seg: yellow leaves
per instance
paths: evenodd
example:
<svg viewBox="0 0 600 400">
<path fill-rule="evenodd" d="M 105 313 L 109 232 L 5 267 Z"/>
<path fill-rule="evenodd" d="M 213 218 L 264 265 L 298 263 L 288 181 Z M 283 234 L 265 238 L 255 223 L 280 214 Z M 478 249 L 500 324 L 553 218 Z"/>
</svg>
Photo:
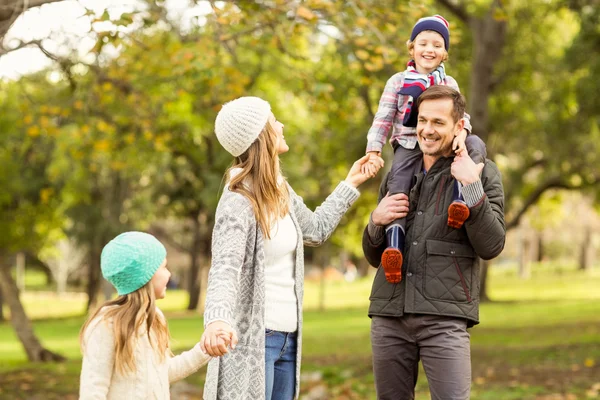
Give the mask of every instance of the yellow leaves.
<svg viewBox="0 0 600 400">
<path fill-rule="evenodd" d="M 368 43 L 369 45 L 369 41 L 367 38 L 363 37 L 359 37 L 354 40 L 354 44 L 359 47 L 365 47 Z"/>
<path fill-rule="evenodd" d="M 41 128 L 46 128 L 50 125 L 50 121 L 48 117 L 44 116 L 42 116 L 39 121 L 39 124 Z"/>
<path fill-rule="evenodd" d="M 101 132 L 106 132 L 107 128 L 107 124 L 103 120 L 99 120 L 96 125 L 97 129 Z"/>
<path fill-rule="evenodd" d="M 150 140 L 154 137 L 153 136 L 152 132 L 148 131 L 145 131 L 144 130 L 143 135 L 146 140 Z"/>
<path fill-rule="evenodd" d="M 33 117 L 31 115 L 27 115 L 23 118 L 23 122 L 28 125 L 29 123 L 30 125 L 33 121 Z"/>
<path fill-rule="evenodd" d="M 41 132 L 39 127 L 37 126 L 32 126 L 28 128 L 26 132 L 28 136 L 32 137 L 36 137 L 40 135 Z"/>
<path fill-rule="evenodd" d="M 367 26 L 369 21 L 368 20 L 366 17 L 360 17 L 356 19 L 355 24 L 359 27 L 363 27 Z"/>
<path fill-rule="evenodd" d="M 370 55 L 369 56 L 369 52 L 366 51 L 361 49 L 359 49 L 355 51 L 355 55 L 361 60 L 363 60 L 363 61 L 368 59 Z"/>
<path fill-rule="evenodd" d="M 296 12 L 297 16 L 306 20 L 311 21 L 317 19 L 317 16 L 309 9 L 303 6 L 299 6 Z"/>
<path fill-rule="evenodd" d="M 102 84 L 102 90 L 106 92 L 111 91 L 113 90 L 113 86 L 112 83 L 108 82 L 106 82 Z"/>
<path fill-rule="evenodd" d="M 101 140 L 95 142 L 93 146 L 95 151 L 100 151 L 104 152 L 109 150 L 111 146 L 111 145 L 109 141 L 105 139 L 101 139 Z"/>
<path fill-rule="evenodd" d="M 127 165 L 125 162 L 119 160 L 115 160 L 110 163 L 111 170 L 112 169 L 118 171 L 125 169 Z"/>
<path fill-rule="evenodd" d="M 595 366 L 595 360 L 591 358 L 586 358 L 584 361 L 584 366 L 588 368 L 591 368 Z"/>
<path fill-rule="evenodd" d="M 43 204 L 47 204 L 51 198 L 54 193 L 54 190 L 51 188 L 44 188 L 40 190 L 40 199 Z"/>
<path fill-rule="evenodd" d="M 368 61 L 370 62 L 365 63 L 365 69 L 366 69 L 371 72 L 382 70 L 384 66 L 384 62 L 382 57 L 378 56 L 377 57 L 373 57 Z"/>
<path fill-rule="evenodd" d="M 131 144 L 135 142 L 135 135 L 132 133 L 128 133 L 124 138 L 124 139 L 127 144 Z"/>
<path fill-rule="evenodd" d="M 80 100 L 78 100 L 74 102 L 73 107 L 77 110 L 82 110 L 84 105 L 82 101 Z"/>
</svg>

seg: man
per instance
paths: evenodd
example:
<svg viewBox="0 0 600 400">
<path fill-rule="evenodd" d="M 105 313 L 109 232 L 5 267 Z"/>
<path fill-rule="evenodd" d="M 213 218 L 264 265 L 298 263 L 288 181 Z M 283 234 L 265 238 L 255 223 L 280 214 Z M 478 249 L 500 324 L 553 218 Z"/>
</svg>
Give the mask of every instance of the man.
<svg viewBox="0 0 600 400">
<path fill-rule="evenodd" d="M 479 322 L 479 258 L 488 259 L 496 257 L 504 249 L 505 229 L 503 210 L 504 197 L 500 173 L 492 161 L 487 160 L 482 170 L 471 160 L 466 151 L 454 156 L 451 147 L 455 135 L 462 130 L 465 101 L 461 94 L 448 86 L 434 85 L 422 93 L 417 102 L 418 115 L 417 138 L 423 154 L 422 168 L 415 172 L 414 185 L 408 198 L 403 194 L 387 195 L 387 175 L 381 185 L 378 204 L 363 235 L 363 249 L 369 264 L 378 267 L 386 244 L 384 226 L 399 217 L 407 217 L 407 243 L 400 284 L 387 283 L 383 268 L 378 269 L 371 291 L 369 315 L 372 319 L 371 334 L 375 380 L 378 399 L 413 399 L 419 360 L 422 361 L 428 380 L 432 399 L 468 399 L 470 395 L 471 374 L 470 355 L 470 336 L 466 330 Z M 458 180 L 463 186 L 462 193 L 471 214 L 459 230 L 447 225 L 447 209 L 453 198 L 454 180 Z"/>
</svg>

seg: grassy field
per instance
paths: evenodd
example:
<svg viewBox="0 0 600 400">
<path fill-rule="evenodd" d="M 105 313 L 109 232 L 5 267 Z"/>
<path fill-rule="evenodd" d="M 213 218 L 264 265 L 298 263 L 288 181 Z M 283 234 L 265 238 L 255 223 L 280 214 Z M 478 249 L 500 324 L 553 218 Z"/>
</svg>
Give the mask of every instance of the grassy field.
<svg viewBox="0 0 600 400">
<path fill-rule="evenodd" d="M 523 281 L 516 278 L 514 268 L 492 269 L 490 295 L 495 302 L 481 305 L 481 324 L 471 330 L 473 369 L 472 399 L 506 400 L 549 399 L 600 399 L 600 268 L 593 273 L 585 274 L 566 267 L 535 266 L 531 280 Z M 318 311 L 319 283 L 307 282 L 306 289 L 303 366 L 302 398 L 311 398 L 312 393 L 320 392 L 328 399 L 375 399 L 371 368 L 369 330 L 370 321 L 366 315 L 371 278 L 365 278 L 353 283 L 327 282 L 325 295 L 326 311 Z M 80 315 L 86 298 L 71 294 L 60 299 L 46 292 L 37 291 L 24 294 L 23 299 L 28 313 L 33 317 L 36 332 L 46 346 L 69 357 L 70 361 L 56 365 L 44 365 L 27 363 L 22 349 L 9 324 L 0 324 L 0 399 L 63 399 L 76 398 L 80 360 L 77 335 L 84 318 Z M 185 293 L 173 290 L 160 304 L 168 316 L 175 349 L 182 350 L 192 346 L 201 336 L 202 322 L 198 312 L 183 312 L 187 299 Z M 417 399 L 429 399 L 425 375 L 421 372 L 417 388 Z M 194 387 L 201 388 L 204 376 L 203 370 L 186 380 Z M 201 398 L 199 389 L 192 391 L 191 398 Z"/>
</svg>

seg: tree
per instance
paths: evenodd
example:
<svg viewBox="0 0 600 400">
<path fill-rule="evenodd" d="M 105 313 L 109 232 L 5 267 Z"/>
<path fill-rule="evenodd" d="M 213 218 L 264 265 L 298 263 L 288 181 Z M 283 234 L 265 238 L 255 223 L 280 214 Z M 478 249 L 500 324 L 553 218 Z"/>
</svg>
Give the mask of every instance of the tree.
<svg viewBox="0 0 600 400">
<path fill-rule="evenodd" d="M 9 307 L 11 314 L 11 323 L 28 356 L 29 361 L 50 361 L 63 360 L 63 357 L 44 348 L 35 335 L 19 298 L 19 292 L 10 272 L 11 268 L 10 255 L 18 251 L 39 251 L 44 245 L 49 232 L 60 223 L 55 190 L 48 178 L 47 169 L 52 151 L 51 133 L 56 131 L 51 121 L 44 120 L 43 128 L 31 125 L 35 117 L 30 107 L 30 101 L 39 96 L 52 95 L 52 93 L 31 93 L 31 97 L 24 96 L 15 83 L 3 83 L 0 105 L 1 111 L 0 124 L 3 134 L 0 138 L 0 163 L 3 167 L 0 171 L 0 185 L 3 189 L 0 199 L 0 223 L 3 227 L 3 233 L 0 237 L 0 288 L 5 302 Z M 45 135 L 40 135 L 42 128 Z"/>
</svg>

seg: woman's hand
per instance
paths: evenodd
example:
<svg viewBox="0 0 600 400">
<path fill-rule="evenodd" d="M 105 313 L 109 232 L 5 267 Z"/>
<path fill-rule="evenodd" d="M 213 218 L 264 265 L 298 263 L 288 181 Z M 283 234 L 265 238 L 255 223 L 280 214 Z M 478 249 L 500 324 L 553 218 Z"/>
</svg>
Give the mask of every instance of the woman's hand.
<svg viewBox="0 0 600 400">
<path fill-rule="evenodd" d="M 373 153 L 369 153 L 358 160 L 353 164 L 346 178 L 346 182 L 355 188 L 369 179 L 375 176 L 384 164 L 384 160 L 379 156 Z"/>
<path fill-rule="evenodd" d="M 234 329 L 228 324 L 222 321 L 215 321 L 207 326 L 200 340 L 200 344 L 202 351 L 213 357 L 222 356 L 228 352 L 227 348 L 230 344 L 231 349 L 233 350 L 238 342 L 238 338 Z"/>
</svg>

